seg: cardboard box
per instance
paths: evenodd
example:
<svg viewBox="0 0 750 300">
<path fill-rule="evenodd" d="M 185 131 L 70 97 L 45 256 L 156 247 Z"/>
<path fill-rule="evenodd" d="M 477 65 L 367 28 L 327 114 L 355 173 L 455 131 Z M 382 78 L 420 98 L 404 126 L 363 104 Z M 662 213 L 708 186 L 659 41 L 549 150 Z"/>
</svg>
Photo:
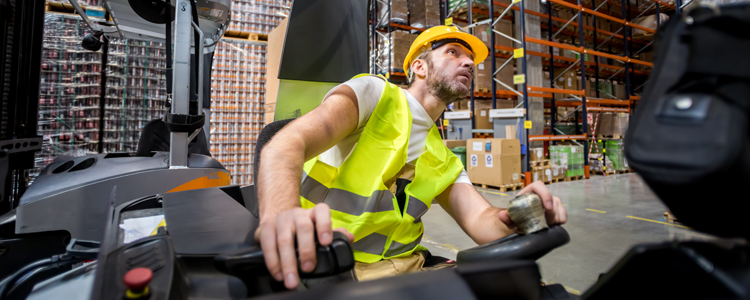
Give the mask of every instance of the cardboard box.
<svg viewBox="0 0 750 300">
<path fill-rule="evenodd" d="M 484 42 L 487 47 L 490 48 L 491 39 L 491 35 L 495 34 L 495 45 L 503 46 L 508 47 L 514 47 L 513 42 L 509 39 L 490 31 L 489 28 L 489 24 L 483 24 L 475 26 L 474 35 Z M 513 37 L 513 25 L 511 21 L 502 19 L 495 24 L 494 28 L 495 30 L 511 37 Z"/>
<path fill-rule="evenodd" d="M 391 54 L 391 58 L 390 60 L 392 69 L 402 70 L 405 58 L 407 55 L 411 45 L 412 39 L 412 35 L 407 31 L 397 30 L 392 31 L 390 47 L 392 48 Z"/>
<path fill-rule="evenodd" d="M 552 165 L 550 167 L 553 179 L 564 179 L 567 170 L 564 168 L 560 166 L 556 166 Z"/>
<path fill-rule="evenodd" d="M 489 111 L 492 106 L 492 100 L 481 100 L 475 99 L 474 102 L 475 106 L 474 110 L 475 128 L 473 129 L 493 129 L 492 122 L 489 121 Z"/>
<path fill-rule="evenodd" d="M 467 146 L 467 141 L 465 140 L 443 140 L 444 145 L 448 148 L 451 149 L 456 147 Z"/>
<path fill-rule="evenodd" d="M 625 87 L 625 84 L 621 83 L 619 84 L 615 84 L 614 86 L 614 90 L 615 94 L 614 94 L 617 98 L 618 99 L 626 99 L 627 95 Z"/>
<path fill-rule="evenodd" d="M 547 183 L 551 182 L 552 178 L 552 175 L 551 166 L 547 165 L 547 166 L 542 167 L 543 174 L 543 178 L 542 181 L 546 183 Z"/>
<path fill-rule="evenodd" d="M 475 183 L 496 186 L 521 182 L 521 167 L 520 144 L 519 139 L 469 139 L 467 142 L 467 171 L 472 182 Z"/>
<path fill-rule="evenodd" d="M 409 16 L 412 27 L 427 28 L 440 25 L 440 9 L 439 0 L 422 0 L 418 1 L 409 1 Z"/>
<path fill-rule="evenodd" d="M 391 0 L 391 20 L 397 23 L 408 24 L 409 18 L 409 9 L 408 0 Z M 380 9 L 378 13 L 378 20 L 383 19 L 388 12 L 386 5 L 380 5 Z"/>
<path fill-rule="evenodd" d="M 544 152 L 542 147 L 537 147 L 535 148 L 529 148 L 530 157 L 530 161 L 540 161 L 545 159 L 544 156 Z"/>
<path fill-rule="evenodd" d="M 531 171 L 531 176 L 532 182 L 541 181 L 543 180 L 543 171 L 541 167 L 533 167 Z"/>
<path fill-rule="evenodd" d="M 490 61 L 491 57 L 488 57 L 481 63 L 474 68 L 475 72 L 474 77 L 475 91 L 490 92 L 492 88 L 492 83 L 493 81 L 492 76 L 494 72 Z M 514 70 L 512 65 L 506 65 L 501 71 L 497 73 L 496 78 L 502 82 L 512 87 L 514 86 L 513 81 Z M 496 82 L 496 90 L 505 90 L 507 89 L 500 84 Z M 503 61 L 496 58 L 496 64 L 495 68 L 502 66 Z"/>
</svg>

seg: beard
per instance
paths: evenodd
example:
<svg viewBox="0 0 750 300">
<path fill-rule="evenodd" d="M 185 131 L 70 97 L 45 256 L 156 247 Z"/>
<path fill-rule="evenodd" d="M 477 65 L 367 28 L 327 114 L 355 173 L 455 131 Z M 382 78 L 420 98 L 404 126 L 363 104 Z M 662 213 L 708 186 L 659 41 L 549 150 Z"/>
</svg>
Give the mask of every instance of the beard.
<svg viewBox="0 0 750 300">
<path fill-rule="evenodd" d="M 456 76 L 451 76 L 443 70 L 436 70 L 432 65 L 432 63 L 428 61 L 428 66 L 426 82 L 428 88 L 428 92 L 445 103 L 447 105 L 459 100 L 465 99 L 470 94 L 470 89 L 456 79 Z"/>
</svg>

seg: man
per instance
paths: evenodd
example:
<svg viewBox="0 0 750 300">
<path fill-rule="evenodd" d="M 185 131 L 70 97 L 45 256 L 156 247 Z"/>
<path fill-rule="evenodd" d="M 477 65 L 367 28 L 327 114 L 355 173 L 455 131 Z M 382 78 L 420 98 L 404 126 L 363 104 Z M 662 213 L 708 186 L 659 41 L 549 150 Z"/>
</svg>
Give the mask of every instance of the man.
<svg viewBox="0 0 750 300">
<path fill-rule="evenodd" d="M 357 263 L 352 276 L 360 281 L 422 269 L 427 256 L 424 248 L 418 245 L 423 233 L 421 218 L 435 199 L 476 243 L 483 244 L 510 234 L 514 227 L 505 210 L 491 206 L 473 187 L 459 159 L 445 147 L 434 123 L 450 103 L 467 97 L 472 83 L 472 68 L 486 58 L 488 50 L 480 40 L 451 26 L 438 26 L 425 31 L 414 41 L 403 68 L 409 73 L 409 87 L 405 91 L 377 76 L 358 76 L 331 90 L 320 106 L 281 129 L 262 150 L 258 183 L 260 223 L 255 239 L 260 242 L 270 274 L 291 289 L 299 283 L 295 245 L 296 241 L 302 273 L 312 271 L 315 266 L 314 242 L 316 237 L 323 246 L 331 243 L 333 226 L 347 235 L 352 243 Z M 521 191 L 539 193 L 544 203 L 549 225 L 565 223 L 567 216 L 559 199 L 551 195 L 540 181 Z"/>
</svg>

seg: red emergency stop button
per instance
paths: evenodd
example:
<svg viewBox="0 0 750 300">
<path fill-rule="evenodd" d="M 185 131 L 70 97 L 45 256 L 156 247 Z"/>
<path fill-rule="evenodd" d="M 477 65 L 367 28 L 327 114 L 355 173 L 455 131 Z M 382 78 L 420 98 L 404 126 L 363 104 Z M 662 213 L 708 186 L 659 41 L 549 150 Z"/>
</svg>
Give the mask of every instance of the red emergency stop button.
<svg viewBox="0 0 750 300">
<path fill-rule="evenodd" d="M 126 298 L 131 299 L 138 299 L 147 297 L 149 293 L 148 287 L 153 277 L 153 274 L 151 270 L 147 268 L 136 268 L 131 270 L 126 273 L 123 279 L 123 283 L 127 288 L 126 294 Z"/>
</svg>

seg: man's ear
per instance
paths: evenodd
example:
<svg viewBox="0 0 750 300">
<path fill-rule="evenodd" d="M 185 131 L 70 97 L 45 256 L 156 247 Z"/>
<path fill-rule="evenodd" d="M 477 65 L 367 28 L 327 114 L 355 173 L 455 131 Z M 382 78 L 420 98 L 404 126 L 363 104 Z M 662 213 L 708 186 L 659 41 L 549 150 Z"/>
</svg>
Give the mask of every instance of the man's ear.
<svg viewBox="0 0 750 300">
<path fill-rule="evenodd" d="M 412 64 L 411 68 L 414 73 L 414 75 L 419 77 L 422 78 L 426 77 L 427 71 L 427 66 L 426 62 L 422 59 L 416 59 Z"/>
</svg>

